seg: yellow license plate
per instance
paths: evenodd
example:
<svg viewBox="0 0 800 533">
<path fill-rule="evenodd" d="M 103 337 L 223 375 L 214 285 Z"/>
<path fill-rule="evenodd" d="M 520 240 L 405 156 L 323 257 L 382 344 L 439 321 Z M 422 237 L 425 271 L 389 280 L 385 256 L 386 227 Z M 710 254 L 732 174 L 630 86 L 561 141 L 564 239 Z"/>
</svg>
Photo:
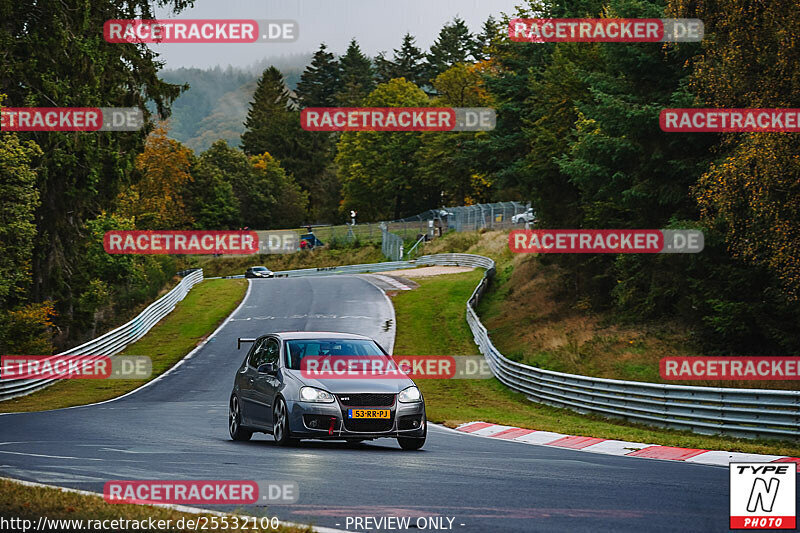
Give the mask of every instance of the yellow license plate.
<svg viewBox="0 0 800 533">
<path fill-rule="evenodd" d="M 353 419 L 386 419 L 390 418 L 390 409 L 348 409 L 348 418 Z"/>
</svg>

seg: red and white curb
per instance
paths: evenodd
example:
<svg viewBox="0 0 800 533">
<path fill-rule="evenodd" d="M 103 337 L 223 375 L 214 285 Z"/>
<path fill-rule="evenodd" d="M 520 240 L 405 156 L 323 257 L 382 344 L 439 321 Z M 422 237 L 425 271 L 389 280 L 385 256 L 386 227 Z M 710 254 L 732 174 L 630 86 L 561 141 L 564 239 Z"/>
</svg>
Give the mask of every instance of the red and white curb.
<svg viewBox="0 0 800 533">
<path fill-rule="evenodd" d="M 727 467 L 731 462 L 796 462 L 800 471 L 800 458 L 783 456 L 673 447 L 616 440 L 591 437 L 572 436 L 546 431 L 540 431 L 482 422 L 469 422 L 456 427 L 457 431 L 477 436 L 513 441 L 528 444 L 550 446 L 597 453 L 635 457 L 679 461 Z"/>
</svg>

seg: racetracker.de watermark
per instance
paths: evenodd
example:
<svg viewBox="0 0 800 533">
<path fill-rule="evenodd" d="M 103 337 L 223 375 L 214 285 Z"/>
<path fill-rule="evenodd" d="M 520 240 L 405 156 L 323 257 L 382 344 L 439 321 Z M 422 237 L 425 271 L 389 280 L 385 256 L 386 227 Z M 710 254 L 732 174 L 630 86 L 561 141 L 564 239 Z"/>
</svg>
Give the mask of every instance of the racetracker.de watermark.
<svg viewBox="0 0 800 533">
<path fill-rule="evenodd" d="M 402 378 L 421 379 L 491 379 L 493 375 L 484 356 L 429 356 L 395 355 L 390 357 L 382 356 L 306 356 L 301 359 L 300 368 L 302 377 L 310 379 L 398 379 Z"/>
<path fill-rule="evenodd" d="M 172 504 L 195 505 L 218 504 L 223 505 L 250 505 L 289 504 L 296 503 L 299 498 L 299 487 L 296 481 L 211 480 L 112 480 L 105 483 L 103 493 L 104 500 L 109 503 L 118 504 L 132 503 L 137 504 Z"/>
<path fill-rule="evenodd" d="M 103 243 L 105 251 L 110 254 L 251 254 L 258 252 L 258 235 L 251 231 L 206 231 L 198 230 L 176 231 L 160 231 L 117 230 L 106 232 Z"/>
<path fill-rule="evenodd" d="M 704 234 L 698 230 L 587 230 L 559 229 L 543 230 L 512 230 L 509 235 L 509 249 L 515 253 L 698 253 L 704 249 Z"/>
<path fill-rule="evenodd" d="M 146 356 L 71 355 L 42 356 L 38 355 L 5 355 L 0 358 L 0 379 L 148 379 L 152 374 L 152 360 Z"/>
<path fill-rule="evenodd" d="M 665 132 L 800 132 L 800 108 L 743 108 L 729 109 L 707 108 L 662 109 L 659 118 L 660 128 Z"/>
<path fill-rule="evenodd" d="M 411 131 L 443 132 L 448 131 L 492 131 L 496 124 L 496 114 L 493 108 L 425 108 L 421 107 L 407 108 L 385 108 L 371 107 L 349 108 L 339 107 L 337 108 L 305 108 L 301 113 L 301 125 L 304 130 L 325 132 L 344 131 L 400 132 Z"/>
<path fill-rule="evenodd" d="M 105 22 L 103 28 L 104 39 L 110 43 L 280 43 L 297 41 L 299 35 L 299 24 L 294 20 L 214 19 L 113 19 Z"/>
<path fill-rule="evenodd" d="M 113 230 L 105 233 L 103 243 L 105 251 L 110 254 L 234 254 L 238 255 L 259 253 L 266 254 L 292 253 L 300 250 L 300 237 L 298 233 L 289 231 L 259 232 L 246 230 L 224 231 L 190 230 Z"/>
<path fill-rule="evenodd" d="M 760 357 L 742 356 L 740 357 L 665 357 L 660 360 L 660 374 L 662 379 L 671 380 L 800 380 L 800 357 Z"/>
<path fill-rule="evenodd" d="M 105 107 L 101 108 L 91 107 L 80 108 L 74 107 L 5 107 L 0 110 L 0 131 L 61 131 L 68 132 L 113 131 L 138 131 L 144 126 L 144 117 L 141 109 L 132 107 Z"/>
<path fill-rule="evenodd" d="M 524 19 L 516 18 L 509 21 L 509 37 L 512 41 L 540 43 L 549 42 L 683 42 L 702 41 L 704 34 L 704 23 L 699 19 L 624 19 L 604 18 L 598 19 L 536 18 Z"/>
</svg>

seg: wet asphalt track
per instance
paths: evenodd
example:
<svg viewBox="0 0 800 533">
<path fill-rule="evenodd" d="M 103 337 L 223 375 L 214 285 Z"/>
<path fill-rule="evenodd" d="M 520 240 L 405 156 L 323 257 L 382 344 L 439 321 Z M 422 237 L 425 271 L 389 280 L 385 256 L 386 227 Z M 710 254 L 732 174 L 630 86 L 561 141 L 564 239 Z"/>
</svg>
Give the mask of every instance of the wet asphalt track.
<svg viewBox="0 0 800 533">
<path fill-rule="evenodd" d="M 0 475 L 99 492 L 109 479 L 205 479 L 296 480 L 301 496 L 298 504 L 248 509 L 251 513 L 345 529 L 347 516 L 454 516 L 453 530 L 466 532 L 579 531 L 728 531 L 728 470 L 720 467 L 612 456 L 481 438 L 430 426 L 426 446 L 419 452 L 402 452 L 394 440 L 384 439 L 352 448 L 333 442 L 304 442 L 294 448 L 278 448 L 267 435 L 257 434 L 250 443 L 230 442 L 227 432 L 227 405 L 235 371 L 245 353 L 236 349 L 236 339 L 282 330 L 326 330 L 358 333 L 374 337 L 385 346 L 392 345 L 394 326 L 386 331 L 386 321 L 393 319 L 392 308 L 380 290 L 356 275 L 254 280 L 247 299 L 225 326 L 188 361 L 154 384 L 120 400 L 81 408 L 0 416 Z"/>
</svg>

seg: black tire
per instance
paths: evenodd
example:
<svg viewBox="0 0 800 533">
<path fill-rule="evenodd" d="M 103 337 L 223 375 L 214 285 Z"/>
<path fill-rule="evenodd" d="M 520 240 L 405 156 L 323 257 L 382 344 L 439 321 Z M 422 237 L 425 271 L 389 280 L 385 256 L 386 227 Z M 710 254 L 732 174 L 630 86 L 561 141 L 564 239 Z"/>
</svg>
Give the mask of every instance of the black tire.
<svg viewBox="0 0 800 533">
<path fill-rule="evenodd" d="M 289 446 L 297 443 L 297 439 L 292 438 L 289 426 L 288 417 L 288 411 L 285 402 L 280 396 L 275 403 L 273 414 L 273 436 L 276 443 L 280 446 Z"/>
<path fill-rule="evenodd" d="M 241 422 L 241 413 L 239 401 L 237 396 L 234 393 L 231 397 L 229 404 L 229 433 L 233 441 L 248 441 L 252 436 L 253 432 L 242 427 Z"/>
<path fill-rule="evenodd" d="M 425 428 L 422 437 L 398 437 L 398 442 L 401 448 L 404 450 L 412 451 L 421 449 L 425 443 L 426 439 L 427 431 L 427 424 L 425 421 Z"/>
</svg>

